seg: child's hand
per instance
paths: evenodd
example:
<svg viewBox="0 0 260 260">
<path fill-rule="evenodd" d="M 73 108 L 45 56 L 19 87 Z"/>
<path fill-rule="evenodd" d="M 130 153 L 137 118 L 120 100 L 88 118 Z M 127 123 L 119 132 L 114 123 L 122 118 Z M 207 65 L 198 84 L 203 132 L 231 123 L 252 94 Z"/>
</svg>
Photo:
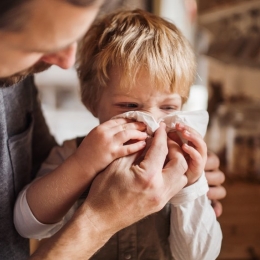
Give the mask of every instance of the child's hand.
<svg viewBox="0 0 260 260">
<path fill-rule="evenodd" d="M 134 122 L 128 119 L 119 118 L 117 119 L 113 119 L 101 124 L 92 130 L 84 139 L 78 149 L 74 155 L 75 158 L 80 167 L 84 170 L 85 173 L 93 175 L 93 177 L 99 172 L 104 169 L 113 161 L 118 158 L 126 156 L 134 153 L 144 148 L 146 144 L 145 139 L 147 138 L 147 134 L 144 132 L 146 128 L 145 124 L 138 122 Z M 128 142 L 131 140 L 135 140 L 135 142 Z"/>
<path fill-rule="evenodd" d="M 203 139 L 202 136 L 193 129 L 191 127 L 178 123 L 176 125 L 176 130 L 182 137 L 188 141 L 187 143 L 183 143 L 179 140 L 178 142 L 184 152 L 184 155 L 187 161 L 188 165 L 188 169 L 186 173 L 188 180 L 187 186 L 192 184 L 198 180 L 205 168 L 206 161 L 207 159 L 207 148 L 206 144 Z M 172 137 L 172 134 L 169 134 L 170 138 Z"/>
</svg>

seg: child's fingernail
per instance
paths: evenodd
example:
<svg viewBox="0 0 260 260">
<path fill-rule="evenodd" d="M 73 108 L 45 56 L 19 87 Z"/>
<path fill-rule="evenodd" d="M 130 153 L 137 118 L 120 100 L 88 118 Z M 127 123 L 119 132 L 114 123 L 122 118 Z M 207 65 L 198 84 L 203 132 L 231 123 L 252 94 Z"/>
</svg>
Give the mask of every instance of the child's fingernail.
<svg viewBox="0 0 260 260">
<path fill-rule="evenodd" d="M 186 136 L 190 136 L 191 135 L 189 131 L 185 130 L 184 133 Z"/>
<path fill-rule="evenodd" d="M 184 127 L 184 125 L 180 123 L 178 123 L 176 124 L 179 129 L 185 128 Z"/>
<path fill-rule="evenodd" d="M 185 143 L 184 142 L 183 147 L 188 148 L 188 145 Z"/>
</svg>

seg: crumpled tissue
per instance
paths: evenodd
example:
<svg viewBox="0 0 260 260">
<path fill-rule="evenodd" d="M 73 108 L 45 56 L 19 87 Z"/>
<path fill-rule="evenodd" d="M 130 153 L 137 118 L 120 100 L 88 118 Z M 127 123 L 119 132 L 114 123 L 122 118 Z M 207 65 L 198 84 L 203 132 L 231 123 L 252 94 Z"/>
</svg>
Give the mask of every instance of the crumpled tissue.
<svg viewBox="0 0 260 260">
<path fill-rule="evenodd" d="M 129 111 L 118 115 L 112 118 L 126 118 L 133 119 L 137 121 L 142 122 L 147 126 L 147 131 L 148 135 L 152 136 L 155 131 L 159 128 L 159 124 L 163 121 L 166 125 L 166 131 L 169 132 L 175 131 L 175 127 L 176 123 L 181 123 L 188 126 L 192 127 L 194 129 L 203 137 L 205 136 L 209 119 L 208 111 L 203 110 L 199 110 L 195 111 L 175 111 L 161 118 L 157 122 L 151 114 L 140 111 Z"/>
</svg>

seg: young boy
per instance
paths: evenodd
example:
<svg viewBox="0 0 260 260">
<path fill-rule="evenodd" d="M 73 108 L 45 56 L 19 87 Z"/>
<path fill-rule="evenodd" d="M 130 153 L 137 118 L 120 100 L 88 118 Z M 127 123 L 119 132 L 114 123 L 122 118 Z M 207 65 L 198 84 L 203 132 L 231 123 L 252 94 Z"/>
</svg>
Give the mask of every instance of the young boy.
<svg viewBox="0 0 260 260">
<path fill-rule="evenodd" d="M 188 97 L 190 87 L 194 79 L 195 69 L 194 55 L 188 43 L 175 26 L 162 18 L 141 10 L 121 11 L 107 16 L 92 26 L 83 40 L 79 55 L 78 71 L 81 84 L 82 100 L 86 107 L 99 119 L 100 123 L 108 123 L 112 117 L 129 117 L 145 122 L 148 134 L 152 136 L 154 124 L 170 117 L 173 124 L 167 126 L 177 131 L 169 134 L 179 145 L 182 150 L 187 161 L 188 169 L 186 173 L 187 179 L 187 185 L 160 211 L 116 233 L 91 259 L 113 260 L 118 259 L 150 259 L 207 260 L 216 259 L 220 251 L 222 236 L 220 227 L 206 194 L 208 189 L 208 185 L 203 171 L 205 166 L 207 151 L 206 145 L 201 135 L 190 126 L 184 124 L 189 117 L 184 113 L 178 112 Z M 71 185 L 64 186 L 55 171 L 62 162 L 75 152 L 80 143 L 78 139 L 65 142 L 62 147 L 56 147 L 51 153 L 38 174 L 39 178 L 20 194 L 15 207 L 15 224 L 18 231 L 22 236 L 40 239 L 48 237 L 55 233 L 68 221 L 87 195 L 89 186 L 96 174 L 90 174 L 76 180 L 71 179 Z M 91 172 L 97 173 L 103 169 L 105 163 L 97 151 L 85 155 L 102 164 Z M 101 142 L 100 149 L 106 150 L 106 144 L 102 144 L 102 140 L 93 140 L 93 142 Z M 37 182 L 37 187 L 44 186 L 41 192 L 35 191 L 34 186 Z M 135 144 L 136 140 L 132 140 L 122 147 Z M 48 186 L 45 186 L 46 182 L 49 178 Z M 135 138 L 141 140 L 140 135 Z M 112 189 L 107 193 L 114 193 Z"/>
</svg>

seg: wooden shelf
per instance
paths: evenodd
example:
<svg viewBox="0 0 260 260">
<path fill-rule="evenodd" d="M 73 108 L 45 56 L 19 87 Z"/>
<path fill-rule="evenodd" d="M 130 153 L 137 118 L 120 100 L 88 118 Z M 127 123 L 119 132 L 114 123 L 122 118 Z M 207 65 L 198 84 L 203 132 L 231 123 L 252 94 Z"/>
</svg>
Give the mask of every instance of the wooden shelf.
<svg viewBox="0 0 260 260">
<path fill-rule="evenodd" d="M 208 24 L 213 23 L 219 20 L 234 14 L 244 13 L 254 8 L 260 8 L 260 0 L 254 0 L 250 1 L 241 3 L 231 6 L 224 6 L 220 8 L 217 8 L 207 12 L 199 14 L 198 20 L 199 24 L 204 25 Z"/>
<path fill-rule="evenodd" d="M 222 249 L 218 260 L 245 260 L 260 259 L 260 184 L 256 184 L 243 182 L 226 182 L 225 187 L 227 190 L 227 196 L 223 201 L 223 208 L 224 210 L 222 215 L 219 219 L 223 234 L 223 238 Z"/>
</svg>

